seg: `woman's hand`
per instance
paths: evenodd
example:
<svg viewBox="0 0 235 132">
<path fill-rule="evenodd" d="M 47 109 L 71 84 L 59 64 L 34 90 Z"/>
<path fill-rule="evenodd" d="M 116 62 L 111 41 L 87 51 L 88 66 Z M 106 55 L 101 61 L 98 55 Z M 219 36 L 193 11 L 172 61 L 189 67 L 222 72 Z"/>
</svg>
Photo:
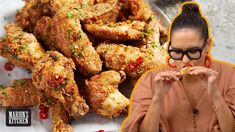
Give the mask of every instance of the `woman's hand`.
<svg viewBox="0 0 235 132">
<path fill-rule="evenodd" d="M 191 67 L 190 70 L 192 70 L 188 73 L 191 75 L 202 76 L 202 80 L 204 79 L 206 81 L 208 89 L 208 94 L 209 94 L 213 95 L 218 93 L 217 85 L 216 84 L 218 77 L 218 72 L 215 71 L 211 69 L 201 66 L 194 66 L 196 67 Z"/>
<path fill-rule="evenodd" d="M 178 81 L 179 81 L 179 79 L 180 73 L 175 71 L 165 71 L 163 72 L 159 72 L 156 77 L 155 75 L 154 82 L 155 82 L 157 87 L 155 89 L 154 95 L 153 99 L 158 99 L 162 100 L 164 96 L 169 90 L 173 82 Z"/>
</svg>

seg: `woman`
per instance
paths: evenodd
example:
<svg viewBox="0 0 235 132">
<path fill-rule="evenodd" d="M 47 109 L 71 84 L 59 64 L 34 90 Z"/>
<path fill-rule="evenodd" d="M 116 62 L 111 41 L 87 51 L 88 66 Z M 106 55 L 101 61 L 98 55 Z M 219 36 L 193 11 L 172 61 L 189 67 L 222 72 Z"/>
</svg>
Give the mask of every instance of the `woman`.
<svg viewBox="0 0 235 132">
<path fill-rule="evenodd" d="M 208 29 L 208 25 L 205 19 L 200 12 L 199 7 L 196 3 L 188 2 L 183 5 L 181 12 L 174 20 L 171 25 L 168 50 L 170 59 L 174 60 L 172 63 L 159 69 L 153 70 L 143 75 L 137 84 L 132 94 L 132 102 L 128 118 L 124 122 L 122 126 L 122 132 L 135 132 L 139 131 L 144 132 L 193 132 L 235 132 L 235 123 L 234 119 L 235 115 L 235 68 L 230 65 L 210 59 L 209 53 L 211 42 Z M 184 75 L 179 72 L 182 68 L 190 66 L 188 74 Z"/>
</svg>

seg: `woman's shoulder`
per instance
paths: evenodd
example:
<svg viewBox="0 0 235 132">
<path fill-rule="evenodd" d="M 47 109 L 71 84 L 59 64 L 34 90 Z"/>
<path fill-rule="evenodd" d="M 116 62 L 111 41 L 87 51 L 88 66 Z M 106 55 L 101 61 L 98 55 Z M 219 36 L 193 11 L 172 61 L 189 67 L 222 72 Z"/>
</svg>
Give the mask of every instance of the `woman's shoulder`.
<svg viewBox="0 0 235 132">
<path fill-rule="evenodd" d="M 223 61 L 219 60 L 215 60 L 215 58 L 212 62 L 212 69 L 216 70 L 216 71 L 222 75 L 228 76 L 232 74 L 235 74 L 234 72 L 235 68 L 235 64 L 230 63 Z"/>
</svg>

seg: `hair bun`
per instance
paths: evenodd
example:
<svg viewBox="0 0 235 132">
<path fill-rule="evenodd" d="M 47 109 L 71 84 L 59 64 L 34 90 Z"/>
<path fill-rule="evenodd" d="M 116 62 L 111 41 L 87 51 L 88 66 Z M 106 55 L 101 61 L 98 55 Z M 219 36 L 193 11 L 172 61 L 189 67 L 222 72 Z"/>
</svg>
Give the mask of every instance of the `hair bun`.
<svg viewBox="0 0 235 132">
<path fill-rule="evenodd" d="M 199 10 L 199 9 L 198 5 L 191 3 L 183 5 L 182 9 L 182 13 L 194 12 L 195 13 L 200 13 Z"/>
</svg>

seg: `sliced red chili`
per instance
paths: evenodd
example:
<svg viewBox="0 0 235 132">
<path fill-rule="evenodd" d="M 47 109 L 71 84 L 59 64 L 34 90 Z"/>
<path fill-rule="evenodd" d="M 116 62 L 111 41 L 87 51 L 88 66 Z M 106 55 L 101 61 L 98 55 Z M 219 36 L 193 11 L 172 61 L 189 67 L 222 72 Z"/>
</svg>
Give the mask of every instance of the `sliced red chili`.
<svg viewBox="0 0 235 132">
<path fill-rule="evenodd" d="M 137 65 L 141 65 L 143 62 L 143 58 L 141 57 L 137 58 L 136 61 Z"/>
<path fill-rule="evenodd" d="M 104 132 L 104 130 L 98 130 L 98 132 Z"/>
<path fill-rule="evenodd" d="M 44 104 L 40 104 L 39 107 L 39 109 L 43 109 L 47 108 Z"/>
<path fill-rule="evenodd" d="M 47 113 L 43 111 L 40 111 L 39 113 L 40 119 L 47 119 L 48 117 Z"/>
<path fill-rule="evenodd" d="M 54 87 L 59 85 L 64 82 L 64 78 L 57 75 L 51 80 L 51 86 L 55 86 Z"/>
<path fill-rule="evenodd" d="M 127 65 L 128 67 L 128 69 L 133 70 L 136 68 L 136 65 L 132 63 Z"/>
<path fill-rule="evenodd" d="M 48 112 L 48 107 L 42 104 L 40 104 L 39 107 L 40 111 L 47 112 Z"/>
<path fill-rule="evenodd" d="M 8 63 L 5 63 L 4 67 L 6 71 L 10 71 L 13 70 L 14 66 L 11 62 L 6 62 Z"/>
</svg>

